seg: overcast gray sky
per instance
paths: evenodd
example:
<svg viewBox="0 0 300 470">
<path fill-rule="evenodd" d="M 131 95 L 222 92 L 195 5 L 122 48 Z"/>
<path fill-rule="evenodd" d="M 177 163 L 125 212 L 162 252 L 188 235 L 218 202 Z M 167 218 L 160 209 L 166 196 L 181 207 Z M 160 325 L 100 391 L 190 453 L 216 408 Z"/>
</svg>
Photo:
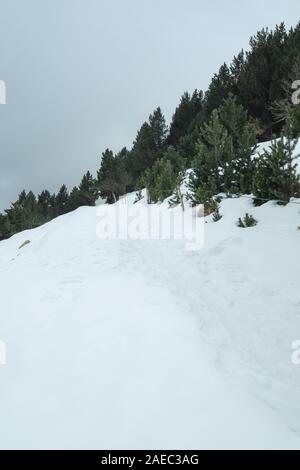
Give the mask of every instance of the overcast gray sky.
<svg viewBox="0 0 300 470">
<path fill-rule="evenodd" d="M 242 48 L 247 48 L 249 37 L 264 26 L 272 27 L 283 19 L 289 27 L 299 21 L 299 0 L 235 0 L 96 0 L 0 0 L 0 79 L 5 81 L 7 86 L 7 105 L 0 105 L 0 210 L 8 206 L 23 188 L 40 192 L 44 187 L 56 192 L 63 182 L 70 188 L 78 183 L 83 173 L 89 169 L 95 173 L 99 165 L 102 151 L 109 147 L 116 151 L 125 145 L 130 146 L 136 135 L 137 130 L 153 109 L 160 105 L 168 122 L 184 90 L 206 89 L 212 75 L 224 61 L 228 62 Z"/>
</svg>

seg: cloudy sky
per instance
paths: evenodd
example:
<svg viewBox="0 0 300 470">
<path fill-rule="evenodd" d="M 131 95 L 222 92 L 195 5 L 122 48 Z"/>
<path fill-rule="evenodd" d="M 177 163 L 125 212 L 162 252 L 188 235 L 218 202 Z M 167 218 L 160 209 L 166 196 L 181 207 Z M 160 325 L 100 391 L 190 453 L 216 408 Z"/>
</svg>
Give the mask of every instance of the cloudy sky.
<svg viewBox="0 0 300 470">
<path fill-rule="evenodd" d="M 37 192 L 46 187 L 55 192 L 63 182 L 71 187 L 78 183 L 83 173 L 89 169 L 95 173 L 99 165 L 102 152 L 107 146 L 116 151 L 125 145 L 130 146 L 135 137 L 137 130 L 153 109 L 160 105 L 169 121 L 182 93 L 186 90 L 206 89 L 212 75 L 224 61 L 229 61 L 242 47 L 247 48 L 249 37 L 264 26 L 273 26 L 283 19 L 289 27 L 299 21 L 299 0 L 238 0 L 118 0 L 0 0 L 0 79 L 7 83 L 7 105 L 0 105 L 0 211 L 9 205 L 23 188 Z"/>
</svg>

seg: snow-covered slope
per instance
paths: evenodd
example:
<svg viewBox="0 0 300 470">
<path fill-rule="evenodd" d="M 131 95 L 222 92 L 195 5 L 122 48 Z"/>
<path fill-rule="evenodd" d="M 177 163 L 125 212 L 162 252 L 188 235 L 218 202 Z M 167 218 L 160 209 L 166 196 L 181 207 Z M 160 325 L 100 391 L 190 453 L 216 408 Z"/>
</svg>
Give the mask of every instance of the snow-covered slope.
<svg viewBox="0 0 300 470">
<path fill-rule="evenodd" d="M 6 342 L 7 364 L 0 367 L 0 448 L 300 448 L 300 409 L 299 405 L 300 369 L 291 362 L 291 343 L 300 337 L 299 315 L 300 311 L 299 282 L 300 204 L 290 204 L 284 208 L 271 203 L 254 209 L 249 198 L 225 199 L 221 205 L 222 220 L 216 223 L 206 218 L 204 248 L 187 252 L 184 241 L 160 240 L 102 240 L 96 237 L 97 208 L 81 208 L 37 229 L 21 233 L 0 244 L 0 339 Z M 253 214 L 259 223 L 251 229 L 238 228 L 235 221 L 247 212 Z M 111 206 L 106 208 L 113 217 L 115 207 Z M 28 244 L 18 249 L 28 239 Z"/>
</svg>

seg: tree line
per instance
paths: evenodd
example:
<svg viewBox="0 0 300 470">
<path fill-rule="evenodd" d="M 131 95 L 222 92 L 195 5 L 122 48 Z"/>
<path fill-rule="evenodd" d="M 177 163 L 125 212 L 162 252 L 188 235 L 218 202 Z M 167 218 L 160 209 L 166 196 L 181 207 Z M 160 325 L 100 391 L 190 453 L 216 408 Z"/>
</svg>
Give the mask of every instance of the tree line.
<svg viewBox="0 0 300 470">
<path fill-rule="evenodd" d="M 69 192 L 64 184 L 55 195 L 46 190 L 35 196 L 32 191 L 22 191 L 17 199 L 0 217 L 0 239 L 5 239 L 20 231 L 33 228 L 84 205 L 93 206 L 100 195 L 108 203 L 113 203 L 128 192 L 136 191 L 139 198 L 141 188 L 147 187 L 148 203 L 154 203 L 170 197 L 170 204 L 179 204 L 183 201 L 180 188 L 187 169 L 191 169 L 188 182 L 188 196 L 192 204 L 202 203 L 214 206 L 214 196 L 220 192 L 228 194 L 253 194 L 258 204 L 264 200 L 274 199 L 286 202 L 292 197 L 300 194 L 294 151 L 297 139 L 300 133 L 300 105 L 292 102 L 292 83 L 300 78 L 300 23 L 289 31 L 282 22 L 273 30 L 263 29 L 250 39 L 249 51 L 240 51 L 229 65 L 224 63 L 213 77 L 206 93 L 196 90 L 191 94 L 184 92 L 168 127 L 160 107 L 156 109 L 138 131 L 131 149 L 124 148 L 115 155 L 109 148 L 102 154 L 100 168 L 95 178 L 87 171 L 80 183 Z M 258 158 L 254 158 L 257 143 L 273 139 L 270 150 L 266 151 Z"/>
</svg>

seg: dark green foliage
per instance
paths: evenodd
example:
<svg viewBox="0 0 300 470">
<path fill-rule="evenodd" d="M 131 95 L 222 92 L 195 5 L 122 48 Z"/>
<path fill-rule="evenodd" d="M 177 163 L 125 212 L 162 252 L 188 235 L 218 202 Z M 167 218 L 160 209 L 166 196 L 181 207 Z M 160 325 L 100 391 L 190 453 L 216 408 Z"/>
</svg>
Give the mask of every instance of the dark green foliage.
<svg viewBox="0 0 300 470">
<path fill-rule="evenodd" d="M 80 207 L 81 198 L 79 192 L 79 188 L 75 186 L 72 189 L 69 196 L 67 208 L 68 212 L 76 210 L 79 206 Z"/>
<path fill-rule="evenodd" d="M 57 208 L 57 203 L 55 194 L 51 195 L 49 191 L 47 190 L 43 190 L 38 196 L 38 202 L 39 210 L 45 218 L 45 220 L 52 220 L 50 219 L 59 215 Z"/>
<path fill-rule="evenodd" d="M 171 196 L 175 189 L 176 183 L 176 174 L 169 160 L 162 159 L 156 161 L 151 169 L 147 169 L 144 174 L 142 178 L 142 184 L 146 187 L 148 196 L 148 202 L 150 203 L 163 202 L 167 197 Z"/>
<path fill-rule="evenodd" d="M 291 109 L 288 116 L 288 119 L 290 119 L 290 123 L 293 137 L 298 138 L 300 137 L 300 103 L 292 108 Z"/>
<path fill-rule="evenodd" d="M 61 215 L 66 213 L 68 209 L 68 204 L 69 196 L 67 188 L 65 185 L 62 185 L 60 189 L 55 198 L 55 202 L 57 215 Z"/>
<path fill-rule="evenodd" d="M 202 91 L 195 90 L 191 96 L 188 92 L 185 92 L 181 98 L 180 104 L 176 109 L 171 122 L 170 127 L 168 138 L 167 140 L 169 145 L 178 146 L 182 138 L 183 138 L 192 131 L 196 123 L 199 124 L 199 121 L 203 122 L 203 113 L 204 99 Z"/>
<path fill-rule="evenodd" d="M 42 213 L 41 208 L 34 194 L 33 194 L 31 190 L 28 194 L 24 191 L 22 191 L 19 196 L 18 200 L 11 205 L 10 209 L 6 210 L 6 215 L 7 219 L 5 222 L 6 227 L 9 229 L 9 235 L 28 229 L 31 229 L 37 227 L 43 223 L 47 222 L 50 219 Z"/>
<path fill-rule="evenodd" d="M 205 108 L 206 116 L 210 116 L 214 109 L 217 109 L 223 102 L 227 98 L 229 94 L 233 92 L 233 78 L 230 71 L 229 67 L 224 63 L 220 68 L 218 73 L 214 75 L 211 82 L 208 90 L 205 97 Z"/>
<path fill-rule="evenodd" d="M 246 54 L 246 59 L 241 76 L 239 86 L 239 93 L 241 102 L 248 110 L 251 116 L 260 119 L 265 128 L 264 135 L 266 139 L 271 138 L 276 128 L 272 128 L 272 115 L 270 110 L 270 106 L 273 101 L 282 97 L 282 82 L 290 66 L 289 59 L 288 36 L 284 24 L 279 24 L 274 31 L 264 29 L 251 38 L 250 43 L 251 50 Z"/>
<path fill-rule="evenodd" d="M 92 176 L 89 170 L 83 177 L 79 186 L 73 188 L 67 200 L 65 208 L 65 212 L 73 211 L 82 206 L 94 206 L 96 200 L 98 196 L 98 191 L 95 180 Z"/>
<path fill-rule="evenodd" d="M 224 168 L 224 191 L 231 193 L 240 193 L 245 194 L 251 192 L 251 187 L 253 172 L 252 156 L 256 149 L 256 138 L 258 131 L 258 123 L 250 119 L 247 112 L 242 106 L 237 104 L 236 96 L 231 95 L 225 100 L 223 105 L 219 109 L 219 115 L 220 121 L 227 130 L 229 138 L 229 158 Z"/>
<path fill-rule="evenodd" d="M 132 183 L 132 177 L 130 172 L 128 169 L 128 153 L 126 149 L 124 149 L 118 154 L 114 156 L 112 151 L 107 149 L 103 154 L 101 162 L 101 166 L 97 176 L 97 186 L 99 189 L 101 197 L 106 198 L 107 203 L 113 203 L 117 201 L 121 195 L 125 194 Z"/>
<path fill-rule="evenodd" d="M 248 120 L 247 113 L 242 106 L 237 104 L 235 96 L 230 95 L 218 109 L 213 111 L 210 121 L 204 125 L 200 131 L 200 137 L 196 144 L 196 154 L 192 166 L 194 171 L 190 176 L 189 184 L 190 192 L 190 198 L 194 204 L 200 204 L 204 203 L 214 195 L 220 192 L 231 193 L 250 193 L 251 189 L 253 170 L 252 155 L 255 149 L 256 143 L 256 135 L 257 129 L 256 125 Z"/>
<path fill-rule="evenodd" d="M 163 155 L 163 160 L 168 160 L 171 164 L 173 169 L 176 174 L 184 174 L 186 169 L 186 161 L 183 155 L 179 149 L 178 150 L 173 146 L 168 146 L 166 150 Z"/>
<path fill-rule="evenodd" d="M 257 221 L 253 216 L 246 213 L 246 214 L 243 218 L 239 218 L 237 223 L 238 227 L 243 228 L 247 228 L 251 227 L 256 226 L 258 222 Z"/>
<path fill-rule="evenodd" d="M 74 187 L 69 197 L 66 186 L 62 185 L 57 195 L 51 194 L 48 190 L 44 190 L 36 197 L 30 190 L 27 194 L 23 189 L 18 198 L 4 214 L 0 214 L 0 240 L 7 238 L 21 231 L 37 227 L 49 221 L 57 216 L 76 209 L 82 205 L 94 205 L 96 194 L 94 187 L 94 181 L 90 173 L 88 172 L 83 178 L 79 188 Z"/>
<path fill-rule="evenodd" d="M 162 152 L 166 140 L 167 132 L 167 128 L 165 119 L 163 115 L 160 106 L 149 116 L 149 124 L 151 129 L 154 148 L 158 153 Z"/>
<path fill-rule="evenodd" d="M 267 200 L 277 200 L 283 203 L 288 203 L 291 197 L 299 195 L 300 188 L 299 185 L 299 178 L 296 172 L 295 156 L 293 154 L 297 142 L 288 138 L 282 137 L 278 140 L 273 141 L 270 150 L 265 150 L 261 156 L 255 160 L 255 170 L 253 180 L 253 193 L 256 199 L 255 204 L 261 204 Z"/>
<path fill-rule="evenodd" d="M 196 144 L 199 138 L 200 134 L 200 128 L 197 124 L 194 129 L 190 132 L 181 138 L 179 143 L 178 148 L 180 152 L 185 159 L 187 163 L 187 167 L 191 167 L 193 161 L 196 155 Z M 203 124 L 202 122 L 201 125 Z"/>
<path fill-rule="evenodd" d="M 79 186 L 79 192 L 81 200 L 81 204 L 79 205 L 94 206 L 95 202 L 98 195 L 98 190 L 96 186 L 96 182 L 90 172 L 88 171 L 83 177 Z"/>
<path fill-rule="evenodd" d="M 108 149 L 102 154 L 101 166 L 98 172 L 97 177 L 98 185 L 100 192 L 101 197 L 106 198 L 107 202 L 111 203 L 117 201 L 116 187 L 115 176 L 115 160 L 113 152 Z"/>
<path fill-rule="evenodd" d="M 279 135 L 284 123 L 274 124 L 271 108 L 273 102 L 281 100 L 284 96 L 282 84 L 287 78 L 299 53 L 300 47 L 300 22 L 296 27 L 286 31 L 285 25 L 282 23 L 273 30 L 263 29 L 250 39 L 250 47 L 246 54 L 242 51 L 234 58 L 230 66 L 223 64 L 218 73 L 214 76 L 205 97 L 206 120 L 210 116 L 211 112 L 223 104 L 224 99 L 232 93 L 238 97 L 238 102 L 243 105 L 251 117 L 260 120 L 262 128 L 261 140 L 269 140 L 274 134 Z"/>
<path fill-rule="evenodd" d="M 163 202 L 167 197 L 174 196 L 170 202 L 171 205 L 182 203 L 182 198 L 180 188 L 185 172 L 185 161 L 181 153 L 172 146 L 169 146 L 164 153 L 162 158 L 156 161 L 152 167 L 147 169 L 142 176 L 140 183 L 143 186 L 147 188 L 148 198 L 148 202 L 150 203 Z"/>
<path fill-rule="evenodd" d="M 7 215 L 0 214 L 0 240 L 3 240 L 11 236 L 12 232 L 11 225 Z"/>
<path fill-rule="evenodd" d="M 189 181 L 189 188 L 190 190 L 186 197 L 193 203 L 191 204 L 195 205 L 204 204 L 208 202 L 218 191 L 213 177 L 205 178 L 205 181 L 201 182 L 198 178 L 199 173 L 191 173 Z"/>
<path fill-rule="evenodd" d="M 149 123 L 144 123 L 138 133 L 131 152 L 129 169 L 135 181 L 144 173 L 147 168 L 151 168 L 155 161 L 162 157 L 163 152 L 165 148 L 167 132 L 167 128 L 165 120 L 160 108 L 157 108 L 149 118 Z"/>
</svg>

